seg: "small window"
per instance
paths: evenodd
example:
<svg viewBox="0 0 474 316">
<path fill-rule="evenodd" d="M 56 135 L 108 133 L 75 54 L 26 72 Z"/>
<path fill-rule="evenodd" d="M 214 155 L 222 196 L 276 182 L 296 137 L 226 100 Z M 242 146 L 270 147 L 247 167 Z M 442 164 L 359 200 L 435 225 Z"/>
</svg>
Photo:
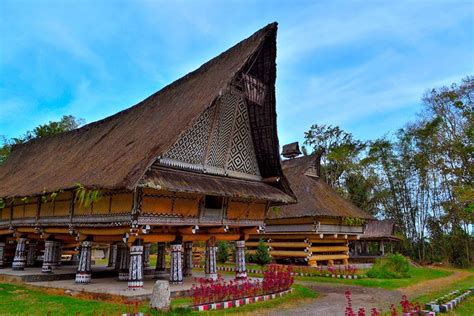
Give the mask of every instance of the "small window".
<svg viewBox="0 0 474 316">
<path fill-rule="evenodd" d="M 221 221 L 224 216 L 224 201 L 225 201 L 223 197 L 207 195 L 204 199 L 202 206 L 200 218 L 205 221 Z"/>
<path fill-rule="evenodd" d="M 206 195 L 205 197 L 204 206 L 207 209 L 222 209 L 223 205 L 223 197 Z"/>
</svg>

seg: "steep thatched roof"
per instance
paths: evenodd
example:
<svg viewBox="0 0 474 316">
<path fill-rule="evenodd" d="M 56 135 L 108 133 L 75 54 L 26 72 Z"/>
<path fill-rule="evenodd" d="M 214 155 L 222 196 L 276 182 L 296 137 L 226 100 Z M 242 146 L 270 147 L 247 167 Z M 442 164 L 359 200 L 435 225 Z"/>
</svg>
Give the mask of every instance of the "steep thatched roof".
<svg viewBox="0 0 474 316">
<path fill-rule="evenodd" d="M 395 220 L 386 219 L 382 220 L 368 221 L 364 234 L 359 237 L 362 239 L 399 239 L 395 234 Z"/>
<path fill-rule="evenodd" d="M 274 89 L 276 74 L 276 38 L 277 26 L 274 22 L 182 78 L 176 81 L 132 107 L 99 121 L 87 125 L 79 129 L 56 136 L 38 139 L 15 147 L 4 165 L 0 167 L 0 197 L 15 197 L 36 195 L 44 191 L 48 192 L 72 188 L 77 182 L 88 188 L 115 189 L 134 189 L 147 170 L 159 156 L 163 154 L 218 96 L 244 70 L 260 77 L 269 88 L 264 105 L 249 109 L 249 118 L 259 167 L 262 177 L 282 176 L 279 158 L 279 148 L 276 130 L 275 96 Z M 278 187 L 289 194 L 293 194 L 284 178 Z"/>
<path fill-rule="evenodd" d="M 319 159 L 316 155 L 310 155 L 283 161 L 282 164 L 283 171 L 292 188 L 297 198 L 296 204 L 282 206 L 280 212 L 269 212 L 269 219 L 286 218 L 293 218 L 313 216 L 336 217 L 349 217 L 369 219 L 373 219 L 373 217 L 360 209 L 352 203 L 342 197 L 322 179 L 318 177 Z"/>
</svg>

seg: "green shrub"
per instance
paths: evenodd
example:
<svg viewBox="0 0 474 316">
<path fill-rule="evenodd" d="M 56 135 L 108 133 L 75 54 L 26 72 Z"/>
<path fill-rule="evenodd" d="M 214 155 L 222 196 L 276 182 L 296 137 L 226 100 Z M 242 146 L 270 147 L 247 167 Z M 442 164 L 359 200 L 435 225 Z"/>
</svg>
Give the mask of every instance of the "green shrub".
<svg viewBox="0 0 474 316">
<path fill-rule="evenodd" d="M 393 279 L 406 278 L 410 277 L 409 272 L 409 263 L 407 259 L 401 254 L 398 253 L 389 255 L 385 258 L 381 258 L 376 261 L 373 267 L 369 270 L 367 274 L 370 278 L 387 279 Z"/>
<path fill-rule="evenodd" d="M 256 252 L 255 254 L 250 256 L 250 261 L 258 264 L 261 266 L 263 266 L 271 262 L 272 258 L 270 254 L 269 253 L 268 246 L 266 246 L 264 241 L 263 240 L 261 238 L 257 247 Z"/>
<path fill-rule="evenodd" d="M 229 246 L 227 242 L 223 241 L 219 241 L 216 255 L 216 258 L 218 262 L 223 263 L 227 262 L 229 259 Z"/>
</svg>

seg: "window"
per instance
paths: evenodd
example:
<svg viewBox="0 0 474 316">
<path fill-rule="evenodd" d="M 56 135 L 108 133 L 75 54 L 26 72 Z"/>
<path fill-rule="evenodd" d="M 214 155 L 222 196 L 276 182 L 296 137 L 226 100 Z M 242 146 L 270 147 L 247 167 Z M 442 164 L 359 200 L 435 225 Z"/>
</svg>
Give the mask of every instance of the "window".
<svg viewBox="0 0 474 316">
<path fill-rule="evenodd" d="M 207 209 L 222 209 L 223 205 L 223 197 L 206 195 L 208 196 L 205 196 L 204 207 Z"/>
<path fill-rule="evenodd" d="M 221 221 L 223 219 L 224 211 L 224 197 L 205 195 L 201 211 L 201 220 L 217 221 Z"/>
</svg>

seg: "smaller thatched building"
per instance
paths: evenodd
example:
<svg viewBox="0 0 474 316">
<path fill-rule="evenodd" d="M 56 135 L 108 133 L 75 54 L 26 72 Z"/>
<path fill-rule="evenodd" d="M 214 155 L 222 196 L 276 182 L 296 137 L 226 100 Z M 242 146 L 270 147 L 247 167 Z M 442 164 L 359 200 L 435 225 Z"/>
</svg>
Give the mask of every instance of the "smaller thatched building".
<svg viewBox="0 0 474 316">
<path fill-rule="evenodd" d="M 351 259 L 361 261 L 374 259 L 385 255 L 386 251 L 385 247 L 389 246 L 389 251 L 393 253 L 396 244 L 402 240 L 397 236 L 396 231 L 397 229 L 394 220 L 388 219 L 383 220 L 371 221 L 367 223 L 365 231 L 358 240 L 351 242 L 351 247 L 350 255 Z"/>
<path fill-rule="evenodd" d="M 253 252 L 251 247 L 256 247 L 259 239 L 263 238 L 270 248 L 270 253 L 276 260 L 283 259 L 290 259 L 294 261 L 305 261 L 312 266 L 321 263 L 332 265 L 335 261 L 348 264 L 349 252 L 348 242 L 359 238 L 364 232 L 366 221 L 374 218 L 357 207 L 352 203 L 342 197 L 320 177 L 320 161 L 321 155 L 316 154 L 295 158 L 299 153 L 298 144 L 294 143 L 284 146 L 282 155 L 292 159 L 282 160 L 282 166 L 283 172 L 297 198 L 298 203 L 270 208 L 265 221 L 265 233 L 252 236 L 253 240 L 248 242 L 249 252 Z"/>
</svg>

